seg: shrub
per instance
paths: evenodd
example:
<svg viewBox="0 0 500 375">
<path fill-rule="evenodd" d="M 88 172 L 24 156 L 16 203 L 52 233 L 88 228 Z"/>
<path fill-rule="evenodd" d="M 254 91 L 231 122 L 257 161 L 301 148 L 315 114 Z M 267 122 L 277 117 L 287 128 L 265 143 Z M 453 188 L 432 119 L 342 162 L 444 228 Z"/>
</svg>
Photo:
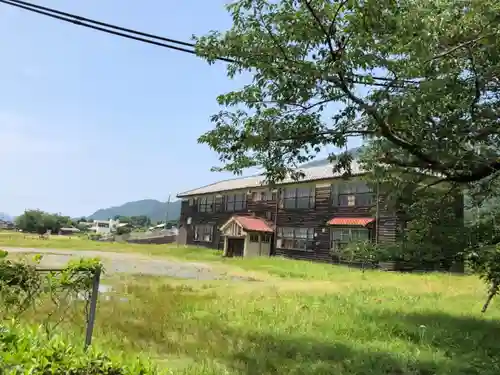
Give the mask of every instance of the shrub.
<svg viewBox="0 0 500 375">
<path fill-rule="evenodd" d="M 341 257 L 351 263 L 360 263 L 362 267 L 363 271 L 369 266 L 372 267 L 377 261 L 377 255 L 379 251 L 378 245 L 371 241 L 360 241 L 350 243 L 344 248 L 340 252 Z"/>
<path fill-rule="evenodd" d="M 102 239 L 102 235 L 99 233 L 90 233 L 92 234 L 88 234 L 88 238 L 91 240 L 98 241 Z"/>
<path fill-rule="evenodd" d="M 473 269 L 488 286 L 488 295 L 485 303 L 481 311 L 485 313 L 493 298 L 500 293 L 500 244 L 497 245 L 487 246 L 471 251 L 468 255 L 468 259 Z"/>
<path fill-rule="evenodd" d="M 146 375 L 159 374 L 156 369 L 140 360 L 125 362 L 117 358 L 113 359 L 99 351 L 92 349 L 84 351 L 82 347 L 72 345 L 60 335 L 47 335 L 41 327 L 31 327 L 19 325 L 16 321 L 6 325 L 0 325 L 0 353 L 1 373 L 8 375 L 21 375 L 25 374 L 40 375 L 50 374 L 57 375 Z"/>
</svg>

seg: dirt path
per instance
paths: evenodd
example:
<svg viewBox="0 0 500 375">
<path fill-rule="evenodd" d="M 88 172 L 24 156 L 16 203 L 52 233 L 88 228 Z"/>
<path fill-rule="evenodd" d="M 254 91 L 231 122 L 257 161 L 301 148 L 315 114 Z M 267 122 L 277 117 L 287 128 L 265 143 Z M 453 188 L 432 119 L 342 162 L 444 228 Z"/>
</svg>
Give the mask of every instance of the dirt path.
<svg viewBox="0 0 500 375">
<path fill-rule="evenodd" d="M 42 267 L 60 267 L 66 264 L 70 259 L 83 257 L 92 258 L 100 258 L 107 273 L 123 273 L 165 276 L 188 279 L 213 280 L 228 279 L 238 281 L 245 281 L 250 279 L 243 277 L 224 274 L 210 266 L 206 264 L 189 262 L 176 261 L 154 258 L 139 254 L 129 253 L 108 252 L 81 250 L 73 250 L 30 248 L 1 247 L 10 253 L 23 254 L 42 254 L 43 258 L 41 264 Z"/>
</svg>

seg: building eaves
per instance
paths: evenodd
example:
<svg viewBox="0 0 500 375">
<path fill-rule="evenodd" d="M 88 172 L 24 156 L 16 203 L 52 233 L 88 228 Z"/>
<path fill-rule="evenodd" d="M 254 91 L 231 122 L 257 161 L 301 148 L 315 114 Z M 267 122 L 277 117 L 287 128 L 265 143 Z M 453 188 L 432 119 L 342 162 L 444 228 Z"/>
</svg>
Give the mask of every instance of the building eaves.
<svg viewBox="0 0 500 375">
<path fill-rule="evenodd" d="M 180 193 L 176 196 L 179 198 L 207 194 L 221 193 L 227 191 L 256 188 L 267 186 L 265 179 L 262 175 L 255 175 L 257 176 L 252 176 L 226 180 L 217 182 L 194 189 Z M 338 178 L 342 176 L 342 173 L 334 172 L 332 165 L 325 165 L 323 166 L 304 168 L 300 168 L 297 170 L 303 172 L 304 177 L 297 181 L 289 177 L 279 183 L 279 185 L 288 184 L 298 182 L 304 182 L 334 178 Z M 351 164 L 352 175 L 359 175 L 365 173 L 362 169 L 358 162 L 354 161 Z"/>
</svg>

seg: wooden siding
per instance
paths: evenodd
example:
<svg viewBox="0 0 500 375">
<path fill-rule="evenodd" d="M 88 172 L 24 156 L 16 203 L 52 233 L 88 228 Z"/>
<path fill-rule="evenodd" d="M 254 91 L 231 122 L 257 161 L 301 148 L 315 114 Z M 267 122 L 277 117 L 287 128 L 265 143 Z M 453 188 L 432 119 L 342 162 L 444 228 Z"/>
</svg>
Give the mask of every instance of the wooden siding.
<svg viewBox="0 0 500 375">
<path fill-rule="evenodd" d="M 183 241 L 179 244 L 193 245 L 218 249 L 223 249 L 224 239 L 220 232 L 219 228 L 229 220 L 234 215 L 249 215 L 248 208 L 246 208 L 242 211 L 230 212 L 224 212 L 224 199 L 221 197 L 217 197 L 214 204 L 214 212 L 199 212 L 196 202 L 195 200 L 191 206 L 189 200 L 183 200 L 181 206 L 180 224 L 183 231 L 185 231 L 185 236 L 181 236 Z M 201 225 L 206 224 L 213 225 L 214 229 L 211 242 L 197 241 L 194 240 L 194 229 L 196 225 Z M 188 217 L 191 218 L 191 224 L 187 224 Z"/>
<path fill-rule="evenodd" d="M 262 200 L 254 201 L 251 194 L 247 194 L 246 208 L 242 211 L 236 212 L 224 212 L 224 199 L 220 197 L 216 199 L 214 212 L 199 212 L 195 201 L 191 206 L 187 200 L 182 201 L 180 223 L 182 233 L 179 237 L 183 244 L 196 245 L 219 249 L 223 248 L 224 238 L 218 229 L 234 215 L 253 215 L 264 218 L 272 223 L 277 227 L 308 228 L 314 228 L 314 240 L 306 251 L 275 248 L 276 240 L 274 235 L 271 248 L 271 254 L 297 259 L 327 262 L 335 261 L 330 253 L 330 231 L 332 227 L 327 225 L 328 221 L 334 217 L 376 217 L 376 209 L 374 205 L 366 207 L 345 207 L 332 204 L 335 192 L 330 183 L 319 182 L 313 183 L 307 182 L 302 185 L 315 186 L 315 202 L 314 207 L 307 209 L 285 209 L 280 200 L 282 194 L 273 194 L 273 200 Z M 400 214 L 389 212 L 385 207 L 383 196 L 382 194 L 379 201 L 379 209 L 378 222 L 371 225 L 371 237 L 374 241 L 377 236 L 380 243 L 388 243 L 397 241 L 401 234 L 404 220 Z M 209 224 L 214 225 L 214 234 L 211 242 L 194 242 L 194 226 L 200 224 Z M 461 199 L 457 204 L 457 214 L 461 209 L 463 214 L 463 203 Z M 191 218 L 191 225 L 187 224 L 187 218 Z"/>
</svg>

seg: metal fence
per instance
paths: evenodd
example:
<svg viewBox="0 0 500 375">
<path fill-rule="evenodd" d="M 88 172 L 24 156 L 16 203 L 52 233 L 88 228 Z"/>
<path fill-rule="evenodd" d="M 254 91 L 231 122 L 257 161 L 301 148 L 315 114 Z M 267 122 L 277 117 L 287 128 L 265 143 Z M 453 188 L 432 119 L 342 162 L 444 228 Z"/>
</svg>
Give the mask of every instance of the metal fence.
<svg viewBox="0 0 500 375">
<path fill-rule="evenodd" d="M 102 268 L 97 267 L 93 274 L 92 282 L 92 286 L 88 301 L 89 307 L 86 312 L 85 321 L 86 325 L 85 330 L 85 337 L 84 346 L 86 350 L 91 344 L 92 340 L 96 316 L 97 306 L 99 294 L 99 289 L 102 271 Z M 36 271 L 42 273 L 51 273 L 62 272 L 65 270 L 61 268 L 36 268 Z"/>
</svg>

